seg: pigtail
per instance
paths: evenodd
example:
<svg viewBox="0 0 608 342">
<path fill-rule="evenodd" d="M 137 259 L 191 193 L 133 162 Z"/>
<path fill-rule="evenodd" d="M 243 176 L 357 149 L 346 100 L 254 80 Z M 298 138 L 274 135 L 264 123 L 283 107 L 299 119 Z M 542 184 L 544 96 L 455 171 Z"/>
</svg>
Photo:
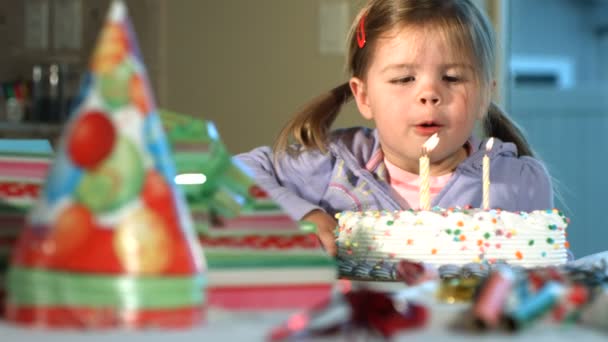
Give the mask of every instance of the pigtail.
<svg viewBox="0 0 608 342">
<path fill-rule="evenodd" d="M 534 157 L 534 153 L 526 139 L 522 131 L 515 122 L 508 118 L 508 117 L 496 104 L 491 103 L 487 114 L 483 122 L 483 129 L 486 136 L 491 137 L 495 137 L 506 142 L 511 142 L 516 145 L 519 156 L 530 156 Z"/>
<path fill-rule="evenodd" d="M 324 153 L 327 153 L 327 140 L 330 129 L 340 111 L 343 104 L 349 101 L 352 97 L 352 93 L 348 83 L 344 83 L 328 92 L 321 95 L 313 100 L 300 111 L 283 127 L 276 140 L 273 149 L 276 156 L 285 152 L 289 154 L 296 154 L 303 149 L 317 149 Z M 295 149 L 290 147 L 292 142 L 302 146 Z"/>
</svg>

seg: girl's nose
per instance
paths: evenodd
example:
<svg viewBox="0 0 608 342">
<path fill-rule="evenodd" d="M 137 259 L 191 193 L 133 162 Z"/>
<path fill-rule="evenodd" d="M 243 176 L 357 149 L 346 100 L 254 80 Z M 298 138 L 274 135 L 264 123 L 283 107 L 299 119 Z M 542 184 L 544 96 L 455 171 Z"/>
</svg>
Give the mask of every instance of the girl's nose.
<svg viewBox="0 0 608 342">
<path fill-rule="evenodd" d="M 440 104 L 440 95 L 433 91 L 424 91 L 421 95 L 420 93 L 419 99 L 420 103 L 424 105 L 433 105 L 435 106 Z"/>
</svg>

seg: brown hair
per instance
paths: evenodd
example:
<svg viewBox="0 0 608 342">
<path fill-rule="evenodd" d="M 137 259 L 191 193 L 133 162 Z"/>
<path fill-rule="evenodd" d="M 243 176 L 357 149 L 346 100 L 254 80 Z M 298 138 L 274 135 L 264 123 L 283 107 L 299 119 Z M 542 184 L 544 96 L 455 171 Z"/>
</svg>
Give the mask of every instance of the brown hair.
<svg viewBox="0 0 608 342">
<path fill-rule="evenodd" d="M 347 66 L 351 76 L 364 78 L 371 62 L 376 41 L 380 35 L 396 27 L 416 26 L 437 28 L 440 34 L 459 51 L 476 62 L 476 74 L 481 86 L 487 89 L 493 82 L 492 72 L 495 60 L 495 41 L 492 27 L 488 20 L 470 0 L 370 0 L 361 10 L 350 28 Z M 312 100 L 287 123 L 279 134 L 274 146 L 275 156 L 283 152 L 296 153 L 302 149 L 291 149 L 290 144 L 291 140 L 305 149 L 316 149 L 325 153 L 330 129 L 340 111 L 342 105 L 352 99 L 352 93 L 348 83 L 344 83 Z M 519 155 L 534 155 L 522 132 L 495 103 L 491 103 L 485 116 L 482 127 L 485 135 L 495 137 L 503 141 L 514 143 L 517 147 Z M 357 31 L 363 17 L 366 42 L 362 49 L 357 41 Z"/>
</svg>

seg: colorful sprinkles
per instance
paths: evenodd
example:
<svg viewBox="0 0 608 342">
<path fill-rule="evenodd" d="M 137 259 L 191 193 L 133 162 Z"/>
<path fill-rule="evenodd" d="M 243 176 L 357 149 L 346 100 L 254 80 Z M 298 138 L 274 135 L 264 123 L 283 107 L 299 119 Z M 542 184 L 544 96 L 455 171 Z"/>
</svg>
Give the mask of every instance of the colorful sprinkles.
<svg viewBox="0 0 608 342">
<path fill-rule="evenodd" d="M 471 208 L 455 208 L 443 209 L 435 207 L 428 211 L 371 211 L 363 213 L 345 212 L 335 215 L 341 221 L 336 229 L 339 251 L 363 260 L 374 261 L 406 257 L 410 253 L 421 253 L 416 249 L 408 249 L 415 244 L 419 246 L 428 246 L 436 240 L 440 243 L 426 250 L 427 255 L 434 256 L 439 254 L 438 246 L 442 249 L 442 257 L 453 255 L 457 261 L 459 252 L 472 258 L 475 253 L 479 253 L 474 261 L 485 263 L 495 259 L 522 261 L 527 265 L 529 261 L 540 262 L 539 255 L 548 261 L 560 256 L 563 249 L 568 249 L 570 245 L 565 238 L 568 219 L 560 212 L 554 209 L 530 213 L 522 212 L 513 213 L 494 209 L 483 211 Z M 417 230 L 432 228 L 435 224 L 443 229 L 431 229 L 431 235 L 417 234 Z M 545 241 L 549 247 L 539 252 L 540 245 L 535 240 Z M 369 218 L 360 225 L 353 224 L 363 217 Z M 519 223 L 529 218 L 533 218 L 527 226 Z M 504 214 L 515 215 L 507 219 Z M 543 215 L 551 215 L 546 220 Z M 511 256 L 505 258 L 505 252 Z M 401 243 L 396 245 L 392 241 Z"/>
</svg>

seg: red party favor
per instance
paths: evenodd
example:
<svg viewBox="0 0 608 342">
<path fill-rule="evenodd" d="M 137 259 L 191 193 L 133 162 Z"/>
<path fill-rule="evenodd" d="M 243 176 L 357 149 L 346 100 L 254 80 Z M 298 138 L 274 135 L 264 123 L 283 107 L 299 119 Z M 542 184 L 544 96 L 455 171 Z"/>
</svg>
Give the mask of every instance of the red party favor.
<svg viewBox="0 0 608 342">
<path fill-rule="evenodd" d="M 189 327 L 200 321 L 204 312 L 205 296 L 203 291 L 205 264 L 181 190 L 174 185 L 175 169 L 148 82 L 145 70 L 129 20 L 126 7 L 122 1 L 113 1 L 78 98 L 65 128 L 42 194 L 31 211 L 13 253 L 7 280 L 6 316 L 11 321 L 39 326 L 80 328 L 131 327 Z"/>
</svg>

